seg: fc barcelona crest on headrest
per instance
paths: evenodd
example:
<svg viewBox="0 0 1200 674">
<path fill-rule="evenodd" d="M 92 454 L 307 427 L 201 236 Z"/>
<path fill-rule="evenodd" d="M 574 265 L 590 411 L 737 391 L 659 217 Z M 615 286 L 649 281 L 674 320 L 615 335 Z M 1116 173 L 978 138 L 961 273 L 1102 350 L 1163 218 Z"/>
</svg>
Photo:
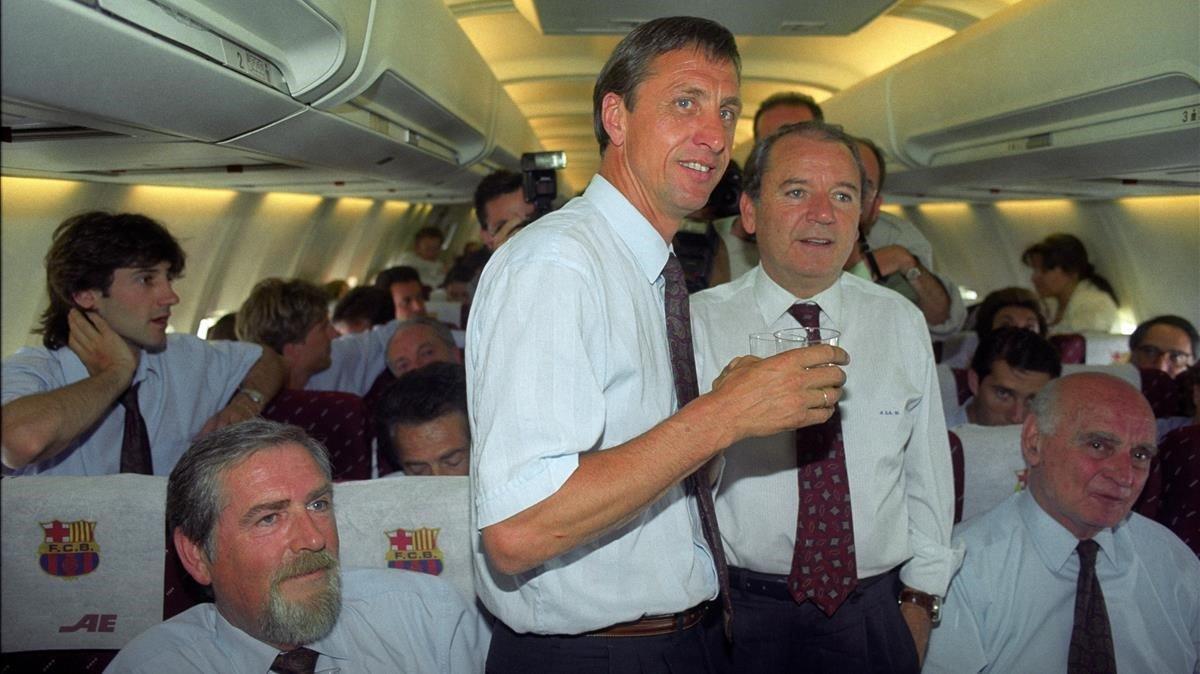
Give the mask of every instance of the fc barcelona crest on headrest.
<svg viewBox="0 0 1200 674">
<path fill-rule="evenodd" d="M 48 574 L 65 578 L 73 578 L 90 573 L 98 567 L 100 559 L 100 548 L 95 541 L 94 532 L 97 522 L 87 521 L 62 522 L 56 519 L 48 523 L 40 523 L 44 534 L 43 542 L 39 547 L 39 565 Z"/>
<path fill-rule="evenodd" d="M 421 528 L 413 530 L 399 529 L 385 533 L 389 541 L 389 547 L 386 557 L 387 567 L 417 571 L 439 576 L 443 569 L 443 553 L 437 546 L 437 538 L 440 528 Z"/>
</svg>

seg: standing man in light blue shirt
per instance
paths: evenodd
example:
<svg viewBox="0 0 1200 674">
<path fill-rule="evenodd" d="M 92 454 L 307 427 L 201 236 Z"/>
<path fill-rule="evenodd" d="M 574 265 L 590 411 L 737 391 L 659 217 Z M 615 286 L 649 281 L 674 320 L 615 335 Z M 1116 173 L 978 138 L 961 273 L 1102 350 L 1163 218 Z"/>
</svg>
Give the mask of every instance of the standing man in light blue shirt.
<svg viewBox="0 0 1200 674">
<path fill-rule="evenodd" d="M 933 631 L 925 671 L 930 672 L 1124 672 L 1200 672 L 1200 561 L 1170 530 L 1129 510 L 1143 489 L 1155 450 L 1155 422 L 1150 406 L 1133 386 L 1107 374 L 1083 373 L 1057 379 L 1041 390 L 1022 429 L 1022 450 L 1028 469 L 1028 488 L 967 525 L 957 538 L 966 545 L 966 560 L 951 585 L 941 625 Z"/>
<path fill-rule="evenodd" d="M 480 532 L 475 559 L 480 597 L 499 619 L 488 660 L 489 672 L 706 671 L 718 661 L 708 640 L 707 603 L 718 595 L 718 570 L 696 509 L 704 494 L 680 484 L 735 440 L 824 421 L 845 377 L 839 368 L 810 366 L 847 363 L 844 351 L 829 346 L 734 363 L 709 393 L 681 406 L 675 388 L 667 328 L 664 272 L 673 259 L 668 245 L 685 216 L 703 206 L 726 168 L 739 110 L 739 55 L 732 34 L 704 18 L 674 17 L 645 22 L 620 42 L 599 76 L 593 94 L 595 127 L 601 150 L 601 169 L 582 196 L 522 230 L 494 254 L 482 276 L 467 334 L 468 395 L 472 436 L 473 522 Z"/>
<path fill-rule="evenodd" d="M 138 466 L 126 470 L 167 475 L 194 437 L 258 414 L 283 383 L 282 365 L 274 354 L 250 344 L 206 342 L 188 334 L 166 334 L 172 306 L 180 301 L 171 284 L 184 272 L 185 254 L 176 239 L 160 224 L 140 214 L 91 212 L 69 218 L 56 228 L 46 259 L 47 285 L 50 301 L 39 326 L 45 348 L 25 348 L 3 362 L 3 463 L 6 471 L 27 474 L 101 475 L 122 472 L 122 452 L 131 423 L 139 423 L 149 450 L 138 444 Z M 128 420 L 126 409 L 139 411 Z"/>
<path fill-rule="evenodd" d="M 200 584 L 212 586 L 215 602 L 200 604 L 139 635 L 118 654 L 106 672 L 208 672 L 239 673 L 338 671 L 344 674 L 387 672 L 434 672 L 446 674 L 473 674 L 481 671 L 489 637 L 481 617 L 446 580 L 417 572 L 387 569 L 340 570 L 338 560 L 339 541 L 328 457 L 323 447 L 297 427 L 253 419 L 212 434 L 189 448 L 170 476 L 167 491 L 167 524 L 184 567 Z"/>
</svg>

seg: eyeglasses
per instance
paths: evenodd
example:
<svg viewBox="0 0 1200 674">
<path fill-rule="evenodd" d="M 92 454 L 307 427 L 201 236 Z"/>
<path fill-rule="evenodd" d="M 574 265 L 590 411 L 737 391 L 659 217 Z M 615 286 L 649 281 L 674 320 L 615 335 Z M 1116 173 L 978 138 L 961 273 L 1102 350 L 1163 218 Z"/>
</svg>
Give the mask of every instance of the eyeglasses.
<svg viewBox="0 0 1200 674">
<path fill-rule="evenodd" d="M 1134 349 L 1138 354 L 1147 359 L 1156 361 L 1165 354 L 1171 364 L 1179 366 L 1186 366 L 1190 365 L 1193 357 L 1192 354 L 1176 350 L 1169 350 L 1165 351 L 1155 346 L 1147 344 L 1143 344 L 1138 346 Z"/>
</svg>

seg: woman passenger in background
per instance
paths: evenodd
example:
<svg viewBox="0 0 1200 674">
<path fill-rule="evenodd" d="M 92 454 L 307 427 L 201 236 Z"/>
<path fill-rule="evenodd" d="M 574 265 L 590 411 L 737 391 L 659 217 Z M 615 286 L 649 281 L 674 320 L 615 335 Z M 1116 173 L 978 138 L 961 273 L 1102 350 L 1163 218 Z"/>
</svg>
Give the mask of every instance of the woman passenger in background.
<svg viewBox="0 0 1200 674">
<path fill-rule="evenodd" d="M 1085 331 L 1114 332 L 1117 315 L 1117 297 L 1110 283 L 1096 272 L 1089 260 L 1085 247 L 1079 239 L 1069 234 L 1054 234 L 1026 249 L 1021 260 L 1033 270 L 1031 280 L 1038 293 L 1047 304 L 1050 330 L 1054 333 L 1068 333 Z"/>
</svg>

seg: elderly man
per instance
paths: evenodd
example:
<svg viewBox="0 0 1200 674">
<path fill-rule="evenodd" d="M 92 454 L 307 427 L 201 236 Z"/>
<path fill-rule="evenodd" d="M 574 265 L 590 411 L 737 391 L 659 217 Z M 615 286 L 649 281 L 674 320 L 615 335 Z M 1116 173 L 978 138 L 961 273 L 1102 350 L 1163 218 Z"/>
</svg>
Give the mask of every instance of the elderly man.
<svg viewBox="0 0 1200 674">
<path fill-rule="evenodd" d="M 741 206 L 744 224 L 758 239 L 761 264 L 734 282 L 699 293 L 692 303 L 701 385 L 717 379 L 725 362 L 746 352 L 748 334 L 799 328 L 840 330 L 840 344 L 850 355 L 845 392 L 834 416 L 817 434 L 810 428 L 749 441 L 730 449 L 716 503 L 730 565 L 734 604 L 733 671 L 917 672 L 932 621 L 961 555 L 950 547 L 953 495 L 950 456 L 930 345 L 919 311 L 894 293 L 841 270 L 856 240 L 863 181 L 862 168 L 853 139 L 834 126 L 811 122 L 786 127 L 760 142 L 748 161 Z"/>
<path fill-rule="evenodd" d="M 172 307 L 180 301 L 172 283 L 184 271 L 185 255 L 177 240 L 160 223 L 139 214 L 91 212 L 68 218 L 55 230 L 46 259 L 47 289 L 50 299 L 39 328 L 45 348 L 24 348 L 2 363 L 4 471 L 25 474 L 101 475 L 122 472 L 168 474 L 195 436 L 256 415 L 284 383 L 279 357 L 255 345 L 202 341 L 188 334 L 167 334 Z"/>
<path fill-rule="evenodd" d="M 268 347 L 282 357 L 288 373 L 287 388 L 350 393 L 361 396 L 368 392 L 375 380 L 384 369 L 387 344 L 399 322 L 393 321 L 361 333 L 338 336 L 328 317 L 327 298 L 318 286 L 299 279 L 267 278 L 256 284 L 238 312 L 236 328 L 240 339 Z"/>
<path fill-rule="evenodd" d="M 1135 388 L 1112 376 L 1083 372 L 1049 383 L 1035 399 L 1033 414 L 1023 423 L 1021 444 L 1028 471 L 1028 488 L 964 527 L 957 537 L 967 546 L 966 561 L 953 583 L 944 609 L 946 618 L 933 634 L 926 672 L 1196 672 L 1200 666 L 1200 560 L 1167 529 L 1129 510 L 1143 489 L 1155 452 L 1155 422 L 1150 406 Z"/>
<path fill-rule="evenodd" d="M 391 442 L 394 463 L 408 475 L 443 476 L 465 476 L 469 472 L 471 441 L 467 412 L 465 374 L 462 366 L 456 362 L 435 362 L 404 373 L 385 392 L 377 407 L 377 416 Z"/>
<path fill-rule="evenodd" d="M 191 447 L 169 477 L 166 520 L 185 569 L 201 584 L 210 585 L 216 602 L 198 605 L 137 637 L 120 652 L 107 672 L 311 672 L 315 671 L 366 672 L 480 672 L 487 636 L 480 617 L 446 581 L 416 572 L 364 569 L 341 572 L 338 563 L 338 537 L 329 464 L 324 448 L 298 428 L 256 419 L 215 433 Z"/>
<path fill-rule="evenodd" d="M 726 167 L 739 110 L 739 56 L 732 34 L 704 18 L 672 17 L 642 23 L 620 42 L 598 77 L 593 94 L 595 128 L 601 150 L 601 168 L 582 196 L 537 221 L 496 251 L 482 278 L 467 336 L 467 370 L 472 436 L 473 517 L 481 534 L 475 556 L 479 595 L 499 620 L 489 655 L 490 672 L 706 671 L 718 664 L 723 610 L 707 610 L 726 579 L 711 497 L 710 472 L 703 469 L 722 449 L 740 439 L 823 422 L 840 395 L 841 368 L 814 366 L 846 363 L 844 351 L 826 346 L 733 365 L 707 395 L 697 397 L 686 291 L 681 266 L 668 247 L 683 218 L 703 206 Z"/>
<path fill-rule="evenodd" d="M 1140 368 L 1161 370 L 1174 378 L 1186 371 L 1195 361 L 1195 356 L 1200 344 L 1200 334 L 1192 324 L 1184 318 L 1173 315 L 1161 315 L 1148 320 L 1139 325 L 1130 337 L 1130 362 Z"/>
<path fill-rule="evenodd" d="M 450 329 L 442 322 L 430 317 L 415 317 L 399 324 L 388 343 L 386 354 L 388 369 L 394 377 L 399 377 L 408 372 L 434 362 L 453 363 L 457 364 L 463 361 Z"/>
</svg>

